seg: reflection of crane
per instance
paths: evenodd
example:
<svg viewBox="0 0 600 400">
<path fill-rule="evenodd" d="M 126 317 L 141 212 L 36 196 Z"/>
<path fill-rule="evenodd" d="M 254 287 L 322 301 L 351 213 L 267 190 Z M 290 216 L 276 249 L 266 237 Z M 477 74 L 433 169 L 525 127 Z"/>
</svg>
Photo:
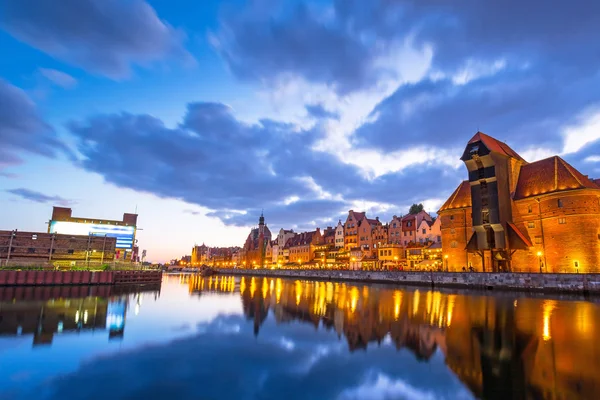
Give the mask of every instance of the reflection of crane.
<svg viewBox="0 0 600 400">
<path fill-rule="evenodd" d="M 516 327 L 515 316 L 515 310 L 512 304 L 497 304 L 492 308 L 490 304 L 490 299 L 486 299 L 486 314 L 484 326 L 474 326 L 472 330 L 473 338 L 480 346 L 480 358 L 482 378 L 482 399 L 525 399 L 530 397 L 537 398 L 533 389 L 529 384 L 534 359 L 538 344 L 538 340 L 532 335 L 519 332 Z"/>
</svg>

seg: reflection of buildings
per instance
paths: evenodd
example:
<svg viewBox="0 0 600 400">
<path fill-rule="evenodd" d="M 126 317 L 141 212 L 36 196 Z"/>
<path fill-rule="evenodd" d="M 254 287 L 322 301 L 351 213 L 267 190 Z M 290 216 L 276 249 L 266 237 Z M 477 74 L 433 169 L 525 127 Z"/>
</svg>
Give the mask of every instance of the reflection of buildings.
<svg viewBox="0 0 600 400">
<path fill-rule="evenodd" d="M 545 299 L 518 299 L 448 294 L 435 291 L 407 291 L 375 286 L 363 286 L 332 282 L 296 281 L 259 277 L 192 277 L 188 282 L 191 292 L 239 292 L 242 298 L 244 313 L 254 324 L 254 333 L 258 333 L 270 310 L 278 324 L 295 321 L 310 324 L 317 328 L 335 331 L 339 337 L 344 337 L 351 351 L 368 347 L 384 341 L 391 341 L 397 349 L 409 349 L 419 360 L 427 360 L 439 349 L 445 355 L 447 366 L 479 397 L 485 399 L 564 399 L 595 398 L 600 386 L 600 347 L 597 343 L 596 321 L 600 321 L 600 307 L 590 302 L 561 302 Z"/>
<path fill-rule="evenodd" d="M 102 330 L 109 330 L 109 338 L 122 337 L 124 331 L 126 310 L 128 302 L 129 293 L 138 292 L 138 288 L 119 288 L 119 292 L 112 292 L 110 287 L 99 287 L 99 294 L 108 297 L 88 296 L 93 287 L 78 287 L 73 287 L 29 288 L 16 293 L 14 288 L 0 288 L 0 336 L 17 336 L 33 334 L 33 346 L 51 344 L 56 334 Z M 148 287 L 143 290 L 157 291 L 159 287 Z M 53 292 L 57 293 L 56 297 L 48 298 Z M 66 297 L 78 295 L 82 297 Z"/>
</svg>

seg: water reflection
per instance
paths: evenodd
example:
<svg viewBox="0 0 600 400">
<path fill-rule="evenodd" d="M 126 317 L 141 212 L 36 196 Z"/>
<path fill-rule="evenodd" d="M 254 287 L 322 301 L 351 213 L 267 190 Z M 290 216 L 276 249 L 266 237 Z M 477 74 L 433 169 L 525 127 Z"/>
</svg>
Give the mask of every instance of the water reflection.
<svg viewBox="0 0 600 400">
<path fill-rule="evenodd" d="M 318 329 L 335 331 L 340 338 L 344 338 L 351 352 L 379 345 L 385 340 L 391 340 L 397 349 L 408 349 L 419 360 L 428 361 L 438 349 L 443 353 L 446 365 L 467 385 L 475 396 L 487 399 L 564 399 L 593 398 L 600 387 L 600 353 L 597 343 L 597 321 L 600 321 L 600 307 L 594 303 L 582 301 L 562 301 L 547 299 L 517 298 L 510 295 L 490 296 L 463 295 L 427 290 L 396 290 L 382 286 L 365 286 L 333 282 L 299 281 L 253 277 L 210 277 L 189 276 L 181 278 L 191 293 L 198 295 L 209 292 L 240 292 L 244 314 L 253 324 L 254 335 L 259 335 L 261 328 L 271 311 L 278 325 L 296 321 L 312 325 Z"/>
<path fill-rule="evenodd" d="M 0 335 L 4 337 L 17 336 L 21 337 L 31 335 L 33 346 L 47 346 L 52 344 L 55 334 L 93 332 L 98 330 L 107 331 L 109 339 L 118 339 L 123 337 L 125 326 L 126 311 L 131 294 L 146 292 L 158 292 L 160 285 L 134 286 L 125 286 L 117 287 L 103 286 L 91 287 L 87 286 L 41 287 L 0 287 Z"/>
</svg>

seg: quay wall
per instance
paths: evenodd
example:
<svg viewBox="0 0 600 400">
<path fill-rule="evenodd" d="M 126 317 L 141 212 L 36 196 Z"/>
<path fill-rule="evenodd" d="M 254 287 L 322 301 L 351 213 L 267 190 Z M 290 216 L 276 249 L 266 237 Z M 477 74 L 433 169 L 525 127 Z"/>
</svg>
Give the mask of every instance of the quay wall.
<svg viewBox="0 0 600 400">
<path fill-rule="evenodd" d="M 34 286 L 57 285 L 114 285 L 131 284 L 160 283 L 162 279 L 162 271 L 52 271 L 14 270 L 0 270 L 0 286 Z"/>
<path fill-rule="evenodd" d="M 527 291 L 535 292 L 582 294 L 591 294 L 600 295 L 600 274 L 577 274 L 501 273 L 440 272 L 372 271 L 278 269 L 277 269 L 218 269 L 220 274 L 277 277 L 304 279 L 371 282 L 434 287 L 446 287 L 481 290 Z"/>
</svg>

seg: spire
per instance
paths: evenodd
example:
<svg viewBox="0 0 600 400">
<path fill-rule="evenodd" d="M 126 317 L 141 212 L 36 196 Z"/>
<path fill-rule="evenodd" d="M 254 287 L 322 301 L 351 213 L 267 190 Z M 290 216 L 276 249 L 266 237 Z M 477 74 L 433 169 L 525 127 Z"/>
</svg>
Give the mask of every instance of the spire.
<svg viewBox="0 0 600 400">
<path fill-rule="evenodd" d="M 259 226 L 262 225 L 264 225 L 264 219 L 263 210 L 261 210 L 261 214 L 259 220 Z"/>
</svg>

